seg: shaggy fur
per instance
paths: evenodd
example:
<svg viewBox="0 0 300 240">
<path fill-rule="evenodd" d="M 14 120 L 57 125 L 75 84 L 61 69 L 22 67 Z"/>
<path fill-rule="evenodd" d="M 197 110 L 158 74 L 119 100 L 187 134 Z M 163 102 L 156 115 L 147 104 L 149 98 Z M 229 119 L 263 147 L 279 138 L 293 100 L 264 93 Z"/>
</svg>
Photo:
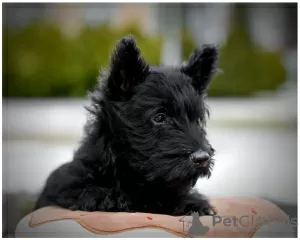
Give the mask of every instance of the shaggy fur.
<svg viewBox="0 0 300 240">
<path fill-rule="evenodd" d="M 213 164 L 213 158 L 214 150 L 206 139 L 205 124 L 208 112 L 205 102 L 206 90 L 216 70 L 218 51 L 214 45 L 205 45 L 201 50 L 195 50 L 186 64 L 178 67 L 150 67 L 141 56 L 133 37 L 125 37 L 118 42 L 115 50 L 112 55 L 110 67 L 108 71 L 100 77 L 99 83 L 91 96 L 92 105 L 88 107 L 91 116 L 85 127 L 85 135 L 79 148 L 75 153 L 72 161 L 61 166 L 50 175 L 42 192 L 36 204 L 36 209 L 50 205 L 56 205 L 73 210 L 94 211 L 124 212 L 144 212 L 174 215 L 181 215 L 193 211 L 198 211 L 200 215 L 214 214 L 208 201 L 204 196 L 192 190 L 199 177 L 210 176 Z"/>
</svg>

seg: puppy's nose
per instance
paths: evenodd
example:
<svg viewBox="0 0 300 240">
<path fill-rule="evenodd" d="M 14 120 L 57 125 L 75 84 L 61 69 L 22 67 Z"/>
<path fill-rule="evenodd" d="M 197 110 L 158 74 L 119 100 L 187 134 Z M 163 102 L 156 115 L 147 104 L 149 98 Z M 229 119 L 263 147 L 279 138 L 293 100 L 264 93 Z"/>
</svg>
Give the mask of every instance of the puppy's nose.
<svg viewBox="0 0 300 240">
<path fill-rule="evenodd" d="M 208 153 L 204 151 L 199 150 L 195 152 L 192 155 L 192 161 L 195 163 L 204 163 L 210 159 L 210 157 Z"/>
</svg>

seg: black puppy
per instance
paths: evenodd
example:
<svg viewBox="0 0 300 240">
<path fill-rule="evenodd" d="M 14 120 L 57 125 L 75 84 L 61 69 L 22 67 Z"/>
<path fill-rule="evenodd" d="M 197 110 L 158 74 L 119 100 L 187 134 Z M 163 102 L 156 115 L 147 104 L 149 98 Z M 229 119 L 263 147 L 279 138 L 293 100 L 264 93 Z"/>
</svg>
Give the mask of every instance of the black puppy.
<svg viewBox="0 0 300 240">
<path fill-rule="evenodd" d="M 205 124 L 208 111 L 205 104 L 206 90 L 216 70 L 218 51 L 214 45 L 206 45 L 200 50 L 195 50 L 186 64 L 178 67 L 150 67 L 141 56 L 133 37 L 125 37 L 118 42 L 115 50 L 112 55 L 110 69 L 100 77 L 100 81 L 95 90 L 91 95 L 91 104 L 88 108 L 91 117 L 85 127 L 85 135 L 71 162 L 64 164 L 53 172 L 48 179 L 41 195 L 36 204 L 36 208 L 52 205 L 56 205 L 73 210 L 121 212 L 144 212 L 175 215 L 182 215 L 192 211 L 198 211 L 200 215 L 209 215 L 214 213 L 206 197 L 191 191 L 199 177 L 210 176 L 213 164 L 212 158 L 214 151 L 206 138 Z"/>
</svg>

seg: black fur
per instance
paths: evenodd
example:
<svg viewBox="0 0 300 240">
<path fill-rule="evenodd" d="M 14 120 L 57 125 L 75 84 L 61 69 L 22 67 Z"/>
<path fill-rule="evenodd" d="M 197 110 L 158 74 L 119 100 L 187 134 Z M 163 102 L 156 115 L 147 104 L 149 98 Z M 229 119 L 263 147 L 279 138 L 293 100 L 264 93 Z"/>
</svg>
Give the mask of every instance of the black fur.
<svg viewBox="0 0 300 240">
<path fill-rule="evenodd" d="M 144 212 L 177 215 L 185 214 L 191 211 L 198 211 L 200 215 L 212 214 L 211 208 L 207 199 L 203 195 L 191 191 L 199 177 L 210 176 L 213 165 L 213 158 L 214 150 L 206 139 L 205 124 L 208 111 L 205 103 L 206 91 L 216 69 L 218 51 L 215 46 L 207 45 L 200 50 L 195 50 L 186 65 L 177 67 L 150 67 L 141 56 L 133 37 L 126 37 L 119 41 L 111 58 L 110 69 L 100 77 L 100 81 L 95 90 L 91 95 L 90 118 L 85 127 L 85 135 L 71 162 L 64 164 L 51 174 L 36 204 L 36 209 L 50 205 L 55 205 L 74 210 L 92 211 L 131 212 Z M 195 167 L 193 153 L 198 151 L 207 153 L 211 157 L 203 167 Z"/>
</svg>

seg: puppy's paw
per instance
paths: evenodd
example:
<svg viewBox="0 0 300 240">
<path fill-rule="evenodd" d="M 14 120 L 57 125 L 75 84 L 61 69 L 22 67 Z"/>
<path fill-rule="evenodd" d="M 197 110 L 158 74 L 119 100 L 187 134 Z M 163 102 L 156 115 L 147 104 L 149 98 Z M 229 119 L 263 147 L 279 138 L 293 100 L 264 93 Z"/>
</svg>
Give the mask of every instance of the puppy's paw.
<svg viewBox="0 0 300 240">
<path fill-rule="evenodd" d="M 78 205 L 72 204 L 74 205 L 69 206 L 68 209 L 72 211 L 78 211 L 79 209 Z"/>
<path fill-rule="evenodd" d="M 202 207 L 198 210 L 199 216 L 208 216 L 206 215 L 212 216 L 217 214 L 215 207 L 211 206 L 212 205 L 208 205 L 203 207 Z"/>
<path fill-rule="evenodd" d="M 199 214 L 199 216 L 211 216 L 216 215 L 216 208 L 210 205 L 210 204 L 207 200 L 203 200 L 196 203 L 192 206 L 191 205 L 190 211 L 194 212 L 198 212 Z"/>
</svg>

